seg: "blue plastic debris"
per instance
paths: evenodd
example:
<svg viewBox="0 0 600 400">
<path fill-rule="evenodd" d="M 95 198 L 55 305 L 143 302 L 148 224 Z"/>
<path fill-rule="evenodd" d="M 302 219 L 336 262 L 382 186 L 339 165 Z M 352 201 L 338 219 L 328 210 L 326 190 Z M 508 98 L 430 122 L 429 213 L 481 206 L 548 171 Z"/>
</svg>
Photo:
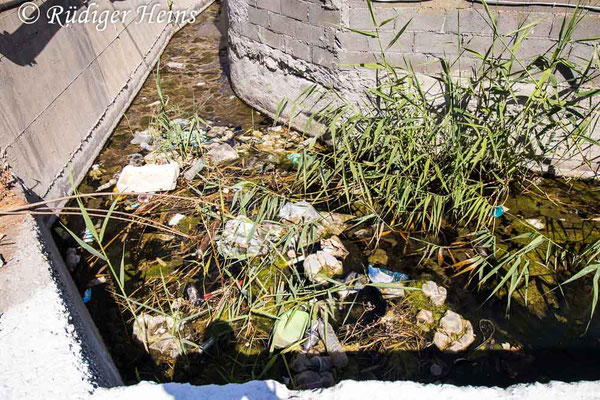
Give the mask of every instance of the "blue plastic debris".
<svg viewBox="0 0 600 400">
<path fill-rule="evenodd" d="M 90 288 L 86 289 L 83 295 L 83 302 L 85 303 L 87 303 L 91 300 L 92 296 L 92 290 L 93 289 Z"/>
<path fill-rule="evenodd" d="M 131 208 L 135 210 L 136 209 L 138 208 L 140 204 L 138 203 L 132 203 L 130 206 Z"/>
<path fill-rule="evenodd" d="M 400 282 L 404 280 L 409 280 L 410 278 L 409 276 L 403 273 L 397 272 L 393 272 L 386 269 L 374 267 L 370 264 L 368 266 L 368 275 L 371 282 L 376 283 L 389 283 Z"/>
<path fill-rule="evenodd" d="M 302 155 L 299 153 L 291 153 L 287 155 L 288 160 L 291 162 L 293 166 L 298 167 L 301 159 L 302 159 Z"/>
<path fill-rule="evenodd" d="M 90 230 L 86 228 L 86 229 L 83 235 L 83 241 L 86 243 L 90 243 L 94 241 L 94 238 Z"/>
<path fill-rule="evenodd" d="M 505 209 L 502 205 L 495 207 L 492 211 L 492 215 L 494 218 L 498 218 L 505 214 Z"/>
</svg>

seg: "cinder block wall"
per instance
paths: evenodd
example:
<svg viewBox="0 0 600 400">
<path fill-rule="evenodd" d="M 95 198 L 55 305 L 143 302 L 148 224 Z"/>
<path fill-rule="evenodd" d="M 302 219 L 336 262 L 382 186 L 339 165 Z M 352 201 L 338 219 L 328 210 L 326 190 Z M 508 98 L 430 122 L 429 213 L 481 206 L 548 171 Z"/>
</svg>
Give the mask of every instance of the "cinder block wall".
<svg viewBox="0 0 600 400">
<path fill-rule="evenodd" d="M 366 0 L 228 0 L 230 53 L 232 83 L 238 95 L 267 114 L 273 115 L 282 98 L 294 99 L 311 84 L 338 89 L 347 100 L 359 102 L 364 89 L 375 82 L 375 71 L 348 65 L 375 61 L 374 54 L 380 53 L 380 44 L 376 39 L 360 35 L 343 28 L 348 27 L 360 30 L 374 30 Z M 405 67 L 409 62 L 418 74 L 431 75 L 441 71 L 440 57 L 452 61 L 461 53 L 461 61 L 452 65 L 452 74 L 468 74 L 479 62 L 473 53 L 461 51 L 459 45 L 480 52 L 487 50 L 492 42 L 492 31 L 483 6 L 466 0 L 434 0 L 426 2 L 390 3 L 373 3 L 376 20 L 380 23 L 391 18 L 396 18 L 379 29 L 384 49 L 399 30 L 408 24 L 402 36 L 385 54 L 391 65 Z M 508 34 L 523 26 L 538 21 L 518 51 L 517 56 L 524 60 L 547 50 L 557 41 L 563 19 L 572 15 L 573 9 L 562 8 L 489 6 L 496 15 L 500 34 Z M 585 12 L 572 38 L 577 39 L 600 37 L 600 13 Z M 600 41 L 596 39 L 571 45 L 568 49 L 569 60 L 581 64 L 593 57 Z M 294 124 L 301 129 L 307 118 L 307 113 L 296 118 Z M 594 175 L 589 169 L 583 175 Z"/>
</svg>

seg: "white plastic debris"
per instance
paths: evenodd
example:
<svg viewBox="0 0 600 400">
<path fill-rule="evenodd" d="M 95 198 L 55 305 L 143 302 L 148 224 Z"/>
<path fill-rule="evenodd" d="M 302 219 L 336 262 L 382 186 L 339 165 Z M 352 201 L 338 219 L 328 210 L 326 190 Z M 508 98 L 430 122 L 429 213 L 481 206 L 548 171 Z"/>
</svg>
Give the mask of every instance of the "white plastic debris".
<svg viewBox="0 0 600 400">
<path fill-rule="evenodd" d="M 294 223 L 307 222 L 311 222 L 320 219 L 320 215 L 316 210 L 310 203 L 303 201 L 295 203 L 288 202 L 279 210 L 278 217 L 289 221 Z"/>
<path fill-rule="evenodd" d="M 474 341 L 475 337 L 472 325 L 469 321 L 465 320 L 458 314 L 448 309 L 440 321 L 440 325 L 434 335 L 433 342 L 440 350 L 454 353 L 466 350 Z"/>
<path fill-rule="evenodd" d="M 233 147 L 226 143 L 222 143 L 215 146 L 209 151 L 207 152 L 205 156 L 209 165 L 214 166 L 226 165 L 231 163 L 239 159 L 239 156 L 237 152 Z"/>
<path fill-rule="evenodd" d="M 181 70 L 185 69 L 185 64 L 180 62 L 170 61 L 172 62 L 169 62 L 165 65 L 170 69 L 177 70 Z"/>
<path fill-rule="evenodd" d="M 345 247 L 339 238 L 339 237 L 334 235 L 327 239 L 322 239 L 320 243 L 322 250 L 326 252 L 339 259 L 344 260 L 349 254 L 348 250 Z"/>
<path fill-rule="evenodd" d="M 323 276 L 331 277 L 335 275 L 341 275 L 343 272 L 342 262 L 329 253 L 324 251 L 317 251 L 317 252 L 306 257 L 304 261 L 304 267 L 305 273 L 310 281 L 315 282 L 324 282 Z"/>
<path fill-rule="evenodd" d="M 237 259 L 247 257 L 253 257 L 266 254 L 270 243 L 271 239 L 279 238 L 283 232 L 283 228 L 279 225 L 267 224 L 258 225 L 246 217 L 239 216 L 235 219 L 230 220 L 226 223 L 220 239 L 217 242 L 217 249 L 222 256 Z"/>
<path fill-rule="evenodd" d="M 423 284 L 422 289 L 423 294 L 430 299 L 433 304 L 438 307 L 443 305 L 445 301 L 447 296 L 447 291 L 445 287 L 439 286 L 433 281 L 428 281 Z"/>
<path fill-rule="evenodd" d="M 134 133 L 134 136 L 130 143 L 135 144 L 142 145 L 143 143 L 152 144 L 154 139 L 152 135 L 147 131 L 149 130 L 145 130 L 143 131 L 138 131 Z"/>
<path fill-rule="evenodd" d="M 535 218 L 529 218 L 531 219 L 526 219 L 526 222 L 538 230 L 542 230 L 545 229 L 545 224 L 541 219 Z"/>
<path fill-rule="evenodd" d="M 177 213 L 169 220 L 168 225 L 170 226 L 174 226 L 178 225 L 181 220 L 185 218 L 185 215 L 178 213 Z"/>
<path fill-rule="evenodd" d="M 194 179 L 197 175 L 198 173 L 202 171 L 206 165 L 203 159 L 197 159 L 184 174 L 184 178 L 189 181 Z"/>
<path fill-rule="evenodd" d="M 97 191 L 100 192 L 108 189 L 113 186 L 117 183 L 117 180 L 113 178 L 114 179 L 111 179 L 106 183 L 102 185 L 98 186 Z"/>
<path fill-rule="evenodd" d="M 173 318 L 168 316 L 157 315 L 153 316 L 144 313 L 137 316 L 133 324 L 133 336 L 139 341 L 144 344 L 151 353 L 158 353 L 173 358 L 175 358 L 184 352 L 183 351 L 180 339 L 182 326 L 177 326 Z"/>
<path fill-rule="evenodd" d="M 179 175 L 179 167 L 177 163 L 171 162 L 170 164 L 158 165 L 149 164 L 141 167 L 137 167 L 129 165 L 124 168 L 121 173 L 117 182 L 117 191 L 120 193 L 143 193 L 175 190 L 177 178 Z"/>
</svg>

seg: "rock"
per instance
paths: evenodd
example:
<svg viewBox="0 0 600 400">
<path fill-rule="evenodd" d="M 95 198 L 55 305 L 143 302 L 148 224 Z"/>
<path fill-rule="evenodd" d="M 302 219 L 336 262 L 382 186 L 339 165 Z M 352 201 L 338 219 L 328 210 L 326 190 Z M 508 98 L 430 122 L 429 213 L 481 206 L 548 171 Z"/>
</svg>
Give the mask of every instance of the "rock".
<svg viewBox="0 0 600 400">
<path fill-rule="evenodd" d="M 442 375 L 443 373 L 443 367 L 438 364 L 434 363 L 430 366 L 430 372 L 433 376 L 438 377 Z"/>
<path fill-rule="evenodd" d="M 145 345 L 145 346 L 151 353 L 155 353 L 172 358 L 176 358 L 183 353 L 179 338 L 177 336 L 181 334 L 181 327 L 177 327 L 173 318 L 160 315 L 152 316 L 143 312 L 143 314 L 138 315 L 133 325 L 133 337 Z"/>
<path fill-rule="evenodd" d="M 204 168 L 206 165 L 203 159 L 199 159 L 194 161 L 194 162 L 190 167 L 184 174 L 184 178 L 189 181 L 193 180 Z"/>
<path fill-rule="evenodd" d="M 226 165 L 231 163 L 239 159 L 239 156 L 236 150 L 227 143 L 222 143 L 218 145 L 213 147 L 210 151 L 205 154 L 206 158 L 209 165 L 213 166 L 217 166 Z"/>
<path fill-rule="evenodd" d="M 165 191 L 169 191 L 175 189 L 178 175 L 179 177 L 179 167 L 177 163 L 171 162 L 170 164 L 158 165 L 150 164 L 139 167 L 135 167 L 130 165 L 126 166 L 122 171 L 117 182 L 117 191 L 120 193 L 143 193 Z"/>
<path fill-rule="evenodd" d="M 235 219 L 227 221 L 221 237 L 217 242 L 217 249 L 222 256 L 229 258 L 234 258 L 238 259 L 248 257 L 254 257 L 267 254 L 271 241 L 276 241 L 283 233 L 283 229 L 281 226 L 272 224 L 264 224 L 257 226 L 254 222 L 243 216 L 240 216 Z"/>
<path fill-rule="evenodd" d="M 321 250 L 316 252 L 318 253 L 308 255 L 304 261 L 304 269 L 306 275 L 311 282 L 325 282 L 323 276 L 331 277 L 335 275 L 339 275 L 343 273 L 343 269 L 342 262 L 329 253 Z"/>
<path fill-rule="evenodd" d="M 434 319 L 432 311 L 424 309 L 420 310 L 416 317 L 418 323 L 426 325 L 430 325 L 434 323 Z"/>
<path fill-rule="evenodd" d="M 301 222 L 306 223 L 315 221 L 320 219 L 320 215 L 312 205 L 304 201 L 299 202 L 295 203 L 287 202 L 280 210 L 277 217 L 284 219 L 293 223 L 297 224 Z"/>
<path fill-rule="evenodd" d="M 441 351 L 455 353 L 466 350 L 474 341 L 475 337 L 472 325 L 469 321 L 465 320 L 458 314 L 450 310 L 448 310 L 440 321 L 438 328 L 434 335 L 433 342 Z"/>
<path fill-rule="evenodd" d="M 76 249 L 71 247 L 67 249 L 65 259 L 65 263 L 69 271 L 73 272 L 79 264 L 81 257 L 82 256 L 78 255 Z"/>
<path fill-rule="evenodd" d="M 303 390 L 314 389 L 324 387 L 328 387 L 332 386 L 335 382 L 333 376 L 331 372 L 326 372 L 320 373 L 312 370 L 308 370 L 299 374 L 294 377 L 294 382 L 297 390 Z"/>
<path fill-rule="evenodd" d="M 423 294 L 430 299 L 433 304 L 438 307 L 442 306 L 445 302 L 447 295 L 447 291 L 445 287 L 439 286 L 433 281 L 428 281 L 423 284 L 422 289 Z"/>
<path fill-rule="evenodd" d="M 339 237 L 334 235 L 327 239 L 322 239 L 320 243 L 322 250 L 326 252 L 339 259 L 344 260 L 349 254 L 348 250 L 345 247 L 339 238 Z"/>
<path fill-rule="evenodd" d="M 138 167 L 143 165 L 144 163 L 144 157 L 142 154 L 138 153 L 133 153 L 128 156 L 128 165 L 130 165 Z"/>
<path fill-rule="evenodd" d="M 382 249 L 376 249 L 368 258 L 369 263 L 373 265 L 387 265 L 388 263 L 388 257 L 386 252 Z"/>
<path fill-rule="evenodd" d="M 307 370 L 311 370 L 321 372 L 329 371 L 333 368 L 333 364 L 331 358 L 327 356 L 314 356 L 310 358 L 304 353 L 299 353 L 291 360 L 290 367 L 292 371 L 299 373 Z"/>
</svg>

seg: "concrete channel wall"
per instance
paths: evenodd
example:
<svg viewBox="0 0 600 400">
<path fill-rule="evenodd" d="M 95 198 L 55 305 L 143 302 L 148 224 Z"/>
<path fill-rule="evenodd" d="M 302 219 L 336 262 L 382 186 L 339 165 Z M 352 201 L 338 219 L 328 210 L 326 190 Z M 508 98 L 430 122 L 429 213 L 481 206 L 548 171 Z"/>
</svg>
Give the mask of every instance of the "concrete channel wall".
<svg viewBox="0 0 600 400">
<path fill-rule="evenodd" d="M 343 27 L 367 31 L 375 29 L 365 0 L 228 0 L 230 25 L 229 34 L 232 86 L 241 98 L 269 115 L 273 115 L 283 98 L 294 99 L 311 84 L 338 90 L 346 100 L 357 103 L 366 88 L 375 84 L 375 71 L 347 64 L 373 63 L 380 50 L 378 40 L 352 32 Z M 390 2 L 372 3 L 377 23 L 396 18 L 379 28 L 384 48 L 405 25 L 405 32 L 386 53 L 387 60 L 394 66 L 405 67 L 410 63 L 432 93 L 439 89 L 434 80 L 427 77 L 441 72 L 440 57 L 451 61 L 459 55 L 458 41 L 474 51 L 483 52 L 491 46 L 493 34 L 483 5 L 464 0 L 434 0 L 423 2 Z M 551 48 L 557 42 L 564 17 L 568 18 L 574 13 L 572 8 L 534 6 L 530 7 L 490 6 L 492 13 L 497 16 L 498 32 L 504 36 L 521 27 L 536 22 L 516 54 L 521 59 L 526 60 Z M 583 11 L 579 23 L 572 36 L 574 40 L 590 38 L 594 40 L 573 42 L 567 50 L 568 58 L 572 63 L 582 64 L 593 58 L 600 42 L 600 13 Z M 570 160 L 558 166 L 563 173 L 588 177 L 596 175 L 598 165 L 581 165 L 580 160 Z M 463 52 L 460 63 L 452 64 L 452 74 L 466 76 L 480 63 L 474 53 Z M 296 117 L 295 125 L 301 129 L 307 118 L 307 114 Z M 591 86 L 600 87 L 598 79 Z M 600 138 L 600 128 L 594 134 Z M 592 152 L 588 156 L 600 155 Z"/>
<path fill-rule="evenodd" d="M 173 34 L 186 23 L 183 19 L 168 23 L 168 17 L 157 17 L 161 10 L 167 11 L 166 1 L 127 0 L 99 5 L 111 11 L 131 11 L 119 22 L 107 24 L 106 29 L 98 29 L 94 23 L 78 23 L 64 27 L 50 23 L 44 16 L 53 7 L 75 10 L 93 9 L 93 1 L 84 5 L 80 0 L 39 0 L 35 3 L 41 12 L 38 22 L 27 24 L 21 21 L 18 8 L 0 12 L 0 161 L 9 163 L 13 174 L 23 182 L 24 191 L 15 190 L 18 199 L 55 198 L 70 193 L 69 165 L 76 183 L 82 179 L 128 106 L 132 101 Z M 17 248 L 0 268 L 0 399 L 87 399 L 96 388 L 122 385 L 121 378 L 100 336 L 49 232 L 47 221 L 28 216 L 18 222 L 5 216 L 0 218 L 0 232 L 7 234 L 2 243 Z M 181 0 L 173 2 L 171 10 L 201 13 L 214 0 Z M 6 246 L 1 251 L 6 257 Z"/>
<path fill-rule="evenodd" d="M 86 7 L 83 0 L 34 0 L 41 16 L 35 23 L 27 24 L 21 21 L 18 8 L 0 12 L 0 147 L 12 170 L 34 194 L 43 198 L 61 196 L 70 190 L 68 171 L 71 166 L 76 183 L 83 177 L 121 116 L 140 88 L 170 38 L 183 24 L 159 17 L 159 12 L 167 7 L 167 0 L 127 0 L 115 2 L 99 1 Z M 63 27 L 52 19 L 52 11 L 60 7 L 78 12 L 90 11 L 87 22 Z M 173 11 L 184 10 L 190 7 L 200 8 L 214 0 L 181 0 L 173 2 Z M 100 24 L 100 17 L 93 19 L 92 12 L 99 16 L 103 10 L 119 13 L 115 23 Z M 32 15 L 34 9 L 26 10 L 28 15 Z"/>
</svg>

